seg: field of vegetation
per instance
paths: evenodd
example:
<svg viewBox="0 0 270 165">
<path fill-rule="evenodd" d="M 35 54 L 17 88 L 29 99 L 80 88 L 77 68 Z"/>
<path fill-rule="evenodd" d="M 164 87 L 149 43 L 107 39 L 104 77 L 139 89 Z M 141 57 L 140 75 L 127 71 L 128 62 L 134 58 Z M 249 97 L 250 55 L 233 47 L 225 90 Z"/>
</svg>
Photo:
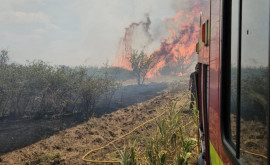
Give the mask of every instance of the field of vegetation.
<svg viewBox="0 0 270 165">
<path fill-rule="evenodd" d="M 87 115 L 92 114 L 95 107 L 98 101 L 101 96 L 110 98 L 113 93 L 121 84 L 116 81 L 132 78 L 132 74 L 130 71 L 119 68 L 112 68 L 104 67 L 100 68 L 90 67 L 78 67 L 72 68 L 64 66 L 52 66 L 42 61 L 36 61 L 30 62 L 26 65 L 12 64 L 8 64 L 8 52 L 2 49 L 0 63 L 0 119 L 11 118 L 19 119 L 20 118 L 30 119 L 49 118 L 55 118 L 71 114 L 82 113 Z"/>
<path fill-rule="evenodd" d="M 162 91 L 156 96 L 151 99 L 125 107 L 110 113 L 97 117 L 92 117 L 87 121 L 79 125 L 63 130 L 56 134 L 33 144 L 1 156 L 1 164 L 87 164 L 82 158 L 89 150 L 101 147 L 111 142 L 128 133 L 138 126 L 154 118 L 154 120 L 142 126 L 127 136 L 100 150 L 89 154 L 84 158 L 98 161 L 109 160 L 119 162 L 114 164 L 152 164 L 156 161 L 156 164 L 189 164 L 196 164 L 197 160 L 197 140 L 193 137 L 196 137 L 196 128 L 192 118 L 194 116 L 188 105 L 189 99 L 185 93 L 187 85 L 187 79 L 170 84 L 166 90 Z"/>
<path fill-rule="evenodd" d="M 197 164 L 197 143 L 196 134 L 197 116 L 189 108 L 189 94 L 187 94 L 188 77 L 179 77 L 171 76 L 148 79 L 142 84 L 138 85 L 137 77 L 130 71 L 119 68 L 105 66 L 100 68 L 92 67 L 78 67 L 72 68 L 64 66 L 52 66 L 42 61 L 33 61 L 25 65 L 13 64 L 8 63 L 7 52 L 2 50 L 0 68 L 0 125 L 0 164 L 87 164 L 89 159 L 93 159 L 95 165 L 98 161 L 109 160 L 109 164 L 123 164 L 127 165 L 136 164 Z M 88 151 L 105 146 L 100 150 L 85 155 Z"/>
</svg>

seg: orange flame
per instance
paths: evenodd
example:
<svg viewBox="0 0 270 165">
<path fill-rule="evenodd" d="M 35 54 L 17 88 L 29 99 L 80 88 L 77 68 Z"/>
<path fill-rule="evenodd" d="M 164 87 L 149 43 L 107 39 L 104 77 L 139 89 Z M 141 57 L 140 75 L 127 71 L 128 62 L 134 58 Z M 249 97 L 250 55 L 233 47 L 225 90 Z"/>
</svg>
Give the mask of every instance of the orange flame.
<svg viewBox="0 0 270 165">
<path fill-rule="evenodd" d="M 187 69 L 191 66 L 195 56 L 195 49 L 198 38 L 200 28 L 199 25 L 199 12 L 203 10 L 203 5 L 201 1 L 196 0 L 192 7 L 186 8 L 179 11 L 177 13 L 173 18 L 169 18 L 164 21 L 168 29 L 169 34 L 161 43 L 161 44 L 157 50 L 153 51 L 152 55 L 156 64 L 145 77 L 149 78 L 158 75 L 162 74 L 163 72 L 171 74 L 180 75 L 178 76 L 186 75 Z M 120 44 L 125 47 L 124 51 L 120 52 L 115 63 L 116 66 L 119 66 L 130 70 L 131 69 L 130 65 L 128 61 L 128 57 L 130 57 L 130 53 L 132 48 L 132 39 L 134 31 L 134 26 L 130 26 L 126 31 L 124 38 Z M 190 0 L 181 0 L 182 3 L 188 3 Z"/>
</svg>

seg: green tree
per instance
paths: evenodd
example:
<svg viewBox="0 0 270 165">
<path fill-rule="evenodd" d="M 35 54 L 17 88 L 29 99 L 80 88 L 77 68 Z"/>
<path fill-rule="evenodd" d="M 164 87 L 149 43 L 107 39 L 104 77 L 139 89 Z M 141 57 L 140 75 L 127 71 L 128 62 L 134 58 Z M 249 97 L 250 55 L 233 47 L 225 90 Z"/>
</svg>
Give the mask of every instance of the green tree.
<svg viewBox="0 0 270 165">
<path fill-rule="evenodd" d="M 8 51 L 6 50 L 1 50 L 0 59 L 0 66 L 2 66 L 6 65 L 9 60 L 8 53 Z"/>
<path fill-rule="evenodd" d="M 132 53 L 130 59 L 129 57 L 129 61 L 131 65 L 133 71 L 137 79 L 138 85 L 142 85 L 144 82 L 147 74 L 155 65 L 154 61 L 153 56 L 147 56 L 142 50 L 139 54 L 137 50 L 134 50 Z"/>
</svg>

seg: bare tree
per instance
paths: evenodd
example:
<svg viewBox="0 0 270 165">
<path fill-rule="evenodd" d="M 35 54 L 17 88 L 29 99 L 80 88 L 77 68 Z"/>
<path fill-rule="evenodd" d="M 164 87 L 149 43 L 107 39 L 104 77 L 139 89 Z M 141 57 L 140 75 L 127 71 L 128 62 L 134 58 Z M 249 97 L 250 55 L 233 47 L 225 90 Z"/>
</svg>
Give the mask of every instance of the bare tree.
<svg viewBox="0 0 270 165">
<path fill-rule="evenodd" d="M 133 71 L 137 79 L 138 85 L 142 85 L 143 84 L 147 74 L 155 65 L 153 58 L 153 56 L 147 56 L 142 50 L 139 54 L 137 50 L 133 50 L 132 54 L 131 52 L 131 58 L 130 56 L 129 61 L 131 65 Z"/>
</svg>

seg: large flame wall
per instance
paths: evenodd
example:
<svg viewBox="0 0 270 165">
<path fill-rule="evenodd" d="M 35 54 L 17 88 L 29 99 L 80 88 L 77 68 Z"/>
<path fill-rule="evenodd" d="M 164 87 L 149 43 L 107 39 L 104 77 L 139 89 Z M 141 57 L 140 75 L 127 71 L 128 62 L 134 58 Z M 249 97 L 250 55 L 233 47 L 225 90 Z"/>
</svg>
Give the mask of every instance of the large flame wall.
<svg viewBox="0 0 270 165">
<path fill-rule="evenodd" d="M 161 41 L 159 48 L 157 50 L 153 50 L 150 55 L 154 56 L 154 60 L 156 63 L 155 67 L 147 74 L 147 77 L 151 77 L 160 74 L 161 71 L 167 68 L 167 72 L 174 73 L 172 74 L 182 75 L 186 74 L 187 69 L 191 66 L 195 58 L 195 47 L 198 40 L 200 28 L 199 21 L 199 17 L 200 13 L 203 9 L 203 3 L 198 0 L 178 0 L 183 4 L 190 4 L 178 11 L 174 17 L 163 20 L 169 32 L 169 35 Z M 114 65 L 120 67 L 127 69 L 131 69 L 130 64 L 128 60 L 132 51 L 135 47 L 134 37 L 135 39 L 137 34 L 138 29 L 142 29 L 139 31 L 144 34 L 144 39 L 139 42 L 144 44 L 140 47 L 143 51 L 152 40 L 151 34 L 149 33 L 149 29 L 151 22 L 149 17 L 147 17 L 147 21 L 143 22 L 136 23 L 132 23 L 126 30 L 124 37 L 120 41 L 117 56 Z M 191 5 L 191 1 L 193 2 Z"/>
</svg>

